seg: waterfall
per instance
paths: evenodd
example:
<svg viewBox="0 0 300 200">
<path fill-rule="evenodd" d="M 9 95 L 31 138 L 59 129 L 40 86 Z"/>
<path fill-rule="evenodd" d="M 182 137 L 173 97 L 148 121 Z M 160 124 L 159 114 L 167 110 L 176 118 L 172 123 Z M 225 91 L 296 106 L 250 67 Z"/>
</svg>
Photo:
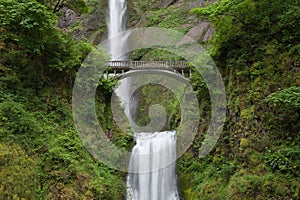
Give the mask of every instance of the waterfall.
<svg viewBox="0 0 300 200">
<path fill-rule="evenodd" d="M 177 185 L 175 169 L 176 151 L 176 131 L 164 131 L 166 132 L 144 133 L 135 134 L 136 138 L 136 144 L 133 149 L 129 165 L 129 172 L 127 179 L 127 200 L 179 200 L 177 189 Z"/>
<path fill-rule="evenodd" d="M 165 131 L 167 132 L 149 133 L 143 133 L 135 134 L 136 144 L 133 149 L 132 152 L 129 165 L 129 171 L 133 173 L 128 173 L 127 182 L 128 189 L 127 196 L 127 200 L 179 200 L 177 189 L 175 168 L 176 152 L 176 136 L 175 131 Z M 127 9 L 125 0 L 109 0 L 109 12 L 108 27 L 109 37 L 112 38 L 125 30 L 126 24 L 126 11 Z M 119 96 L 122 103 L 129 122 L 132 122 L 129 109 L 135 105 L 129 105 L 130 83 L 130 79 L 126 79 L 122 79 L 119 86 L 116 90 L 116 94 Z M 121 37 L 121 41 L 111 40 L 109 51 L 111 55 L 111 60 L 127 60 L 126 56 L 121 54 L 125 49 L 127 45 L 127 36 L 125 35 Z M 131 104 L 135 104 L 135 102 L 131 100 Z"/>
<path fill-rule="evenodd" d="M 109 38 L 112 38 L 117 35 L 126 30 L 126 10 L 127 12 L 126 0 L 110 0 L 109 3 L 109 18 L 107 23 L 108 27 Z M 123 35 L 122 37 L 118 37 L 121 41 L 116 40 L 112 39 L 110 43 L 109 53 L 111 54 L 111 59 L 112 61 L 117 60 L 127 60 L 127 59 L 126 55 L 122 55 L 120 54 L 126 50 L 127 44 L 127 35 Z M 116 93 L 119 97 L 124 107 L 127 118 L 131 119 L 130 117 L 129 106 L 130 96 L 129 98 L 130 80 L 128 79 L 121 79 L 120 84 L 116 90 Z"/>
<path fill-rule="evenodd" d="M 109 3 L 109 13 L 108 28 L 109 38 L 112 38 L 120 33 L 125 30 L 126 26 L 126 12 L 127 8 L 125 0 L 110 0 Z M 120 53 L 125 49 L 127 45 L 126 42 L 127 37 L 125 36 L 123 37 L 122 37 L 121 41 L 111 40 L 110 49 L 111 59 L 114 60 L 123 60 L 127 58 L 124 56 L 119 57 Z"/>
</svg>

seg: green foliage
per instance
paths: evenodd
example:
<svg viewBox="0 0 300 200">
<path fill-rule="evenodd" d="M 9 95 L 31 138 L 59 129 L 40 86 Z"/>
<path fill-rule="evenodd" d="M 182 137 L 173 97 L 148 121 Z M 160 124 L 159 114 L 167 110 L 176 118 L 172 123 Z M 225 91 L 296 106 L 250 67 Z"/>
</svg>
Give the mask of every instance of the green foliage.
<svg viewBox="0 0 300 200">
<path fill-rule="evenodd" d="M 273 93 L 262 101 L 268 105 L 269 105 L 271 113 L 273 114 L 273 121 L 269 119 L 270 126 L 273 122 L 275 125 L 284 129 L 284 131 L 282 130 L 276 131 L 279 132 L 275 135 L 281 136 L 280 135 L 286 138 L 289 137 L 296 138 L 298 134 L 300 125 L 299 121 L 300 117 L 299 113 L 300 107 L 300 92 L 299 87 L 293 86 L 286 89 L 281 90 Z"/>
<path fill-rule="evenodd" d="M 0 103 L 0 115 L 1 119 L 0 120 L 0 124 L 1 126 L 6 128 L 6 131 L 8 131 L 13 134 L 21 134 L 25 132 L 30 132 L 38 130 L 36 126 L 37 122 L 32 113 L 28 112 L 23 104 L 12 101 L 6 101 L 2 103 Z M 4 137 L 7 132 L 2 132 L 0 136 L 0 137 Z"/>
<path fill-rule="evenodd" d="M 166 14 L 167 14 L 167 10 L 158 10 L 154 11 L 148 11 L 146 14 L 147 22 L 148 22 L 150 26 L 155 24 L 159 24 L 163 19 Z"/>
<path fill-rule="evenodd" d="M 231 182 L 228 187 L 228 195 L 231 196 L 231 199 L 239 199 L 243 198 L 248 199 L 272 199 L 276 198 L 281 197 L 296 199 L 299 197 L 297 190 L 299 190 L 298 183 L 297 185 L 297 180 L 279 176 L 275 174 L 270 173 L 259 176 L 251 174 L 238 174 L 232 177 Z"/>
<path fill-rule="evenodd" d="M 185 6 L 178 7 L 172 6 L 171 5 L 168 9 L 168 13 L 163 20 L 159 23 L 158 24 L 159 27 L 166 28 L 171 28 L 176 30 L 180 32 L 186 33 L 188 30 L 188 29 L 180 27 L 181 26 L 185 24 L 188 16 L 188 13 Z"/>
<path fill-rule="evenodd" d="M 179 160 L 178 169 L 180 188 L 185 199 L 299 199 L 299 193 L 299 116 L 299 59 L 298 46 L 300 33 L 298 28 L 300 16 L 299 11 L 299 1 L 274 1 L 260 0 L 256 1 L 250 0 L 218 0 L 204 8 L 195 8 L 190 12 L 203 19 L 212 22 L 216 32 L 210 43 L 209 50 L 221 72 L 226 86 L 228 102 L 227 117 L 223 133 L 215 149 L 205 159 L 197 159 L 197 151 L 200 145 L 202 137 L 198 136 L 188 152 Z M 205 94 L 205 84 L 201 78 L 193 74 L 192 84 L 197 93 Z M 206 99 L 202 98 L 199 104 L 207 106 Z M 206 133 L 204 128 L 199 134 Z M 203 126 L 209 122 L 203 121 Z M 208 113 L 204 110 L 201 114 Z"/>
<path fill-rule="evenodd" d="M 280 197 L 284 194 L 286 198 L 296 199 L 299 197 L 298 190 L 299 192 L 298 178 L 293 173 L 290 177 L 286 175 L 287 170 L 283 174 L 275 173 L 267 170 L 253 154 L 250 155 L 253 162 L 251 165 L 241 164 L 227 159 L 218 155 L 205 157 L 205 159 L 197 160 L 190 155 L 186 153 L 178 162 L 179 179 L 180 187 L 182 194 L 185 199 L 264 199 L 272 199 Z M 293 166 L 297 166 L 296 162 Z M 295 158 L 300 155 L 295 155 Z M 273 154 L 267 154 L 270 156 Z M 291 150 L 290 148 L 287 152 Z"/>
<path fill-rule="evenodd" d="M 0 177 L 0 197 L 8 199 L 123 199 L 125 192 L 125 188 L 123 179 L 124 174 L 117 174 L 112 170 L 98 163 L 89 154 L 83 146 L 73 125 L 71 106 L 71 89 L 76 73 L 82 62 L 94 47 L 84 41 L 77 41 L 57 28 L 56 27 L 57 17 L 44 6 L 34 0 L 0 0 L 0 51 L 1 55 L 0 64 Z M 99 85 L 103 90 L 98 103 L 102 105 L 107 103 L 105 95 L 110 93 L 117 81 L 101 79 Z M 97 54 L 97 59 L 106 57 L 101 53 Z"/>
<path fill-rule="evenodd" d="M 1 198 L 6 199 L 39 199 L 39 192 L 40 185 L 38 181 L 38 169 L 37 165 L 36 158 L 32 156 L 28 156 L 24 150 L 18 145 L 10 145 L 0 142 L 0 194 Z"/>
<path fill-rule="evenodd" d="M 275 106 L 276 107 L 280 107 L 284 106 L 287 109 L 291 109 L 300 110 L 300 87 L 292 86 L 294 87 L 292 87 L 278 91 L 269 95 L 265 100 L 265 102 L 269 102 Z"/>
<path fill-rule="evenodd" d="M 188 6 L 189 2 L 183 2 L 179 5 L 171 5 L 165 8 L 160 8 L 157 4 L 163 2 L 149 1 L 151 2 L 137 1 L 133 8 L 137 9 L 141 9 L 140 12 L 134 14 L 141 16 L 137 16 L 131 17 L 131 21 L 137 21 L 136 17 L 140 17 L 140 24 L 145 27 L 157 27 L 164 28 L 173 29 L 184 34 L 188 32 L 195 22 L 197 20 L 191 20 L 188 11 Z M 131 59 L 136 60 L 182 60 L 181 57 L 172 53 L 168 52 L 158 49 L 140 49 L 132 52 L 131 55 Z"/>
<path fill-rule="evenodd" d="M 1 59 L 0 70 L 4 72 L 0 77 L 1 84 L 11 89 L 21 84 L 28 85 L 32 88 L 39 87 L 47 81 L 49 85 L 49 76 L 55 76 L 66 81 L 65 76 L 70 76 L 70 73 L 74 74 L 75 70 L 79 67 L 82 61 L 91 50 L 92 46 L 83 41 L 77 42 L 63 32 L 56 28 L 56 17 L 46 9 L 46 7 L 33 0 L 26 1 L 8 0 L 1 0 L 0 9 L 0 15 L 1 19 L 0 26 L 1 33 L 0 40 L 6 48 L 0 48 L 1 55 L 3 55 Z M 62 71 L 65 73 L 57 74 Z"/>
<path fill-rule="evenodd" d="M 74 43 L 69 36 L 65 35 L 60 35 L 62 36 L 58 41 L 49 43 L 47 47 L 48 47 L 48 51 L 44 53 L 45 58 L 55 58 L 50 60 L 46 63 L 48 65 L 50 69 L 55 69 L 61 71 L 65 71 L 72 70 L 74 74 L 74 70 L 78 69 L 81 64 L 81 63 L 92 49 L 92 46 L 83 41 L 78 42 Z M 56 43 L 60 41 L 60 44 Z"/>
<path fill-rule="evenodd" d="M 283 148 L 278 150 L 274 152 L 270 151 L 266 154 L 265 159 L 265 163 L 270 166 L 273 171 L 277 170 L 283 173 L 288 173 L 299 177 L 300 175 L 300 163 L 299 159 L 300 155 L 300 148 L 299 146 L 295 146 L 293 147 Z"/>
<path fill-rule="evenodd" d="M 138 107 L 137 114 L 136 119 L 137 117 L 137 121 L 136 123 L 140 126 L 146 126 L 149 122 L 150 124 L 149 110 L 150 106 L 158 104 L 159 105 L 163 106 L 167 114 L 166 125 L 162 128 L 165 130 L 176 130 L 180 123 L 181 112 L 180 111 L 180 105 L 178 100 L 174 94 L 167 88 L 163 86 L 155 84 L 151 84 L 140 87 L 136 92 L 136 93 L 140 95 L 138 96 L 140 103 L 139 101 L 140 106 Z M 154 118 L 157 117 L 158 118 L 162 116 L 154 116 Z M 159 94 L 161 95 L 156 95 Z"/>
<path fill-rule="evenodd" d="M 118 83 L 118 80 L 112 77 L 109 77 L 107 73 L 105 79 L 103 75 L 99 81 L 98 90 L 100 90 L 102 95 L 106 96 L 110 96 L 110 93 L 111 95 L 113 91 L 116 87 Z"/>
<path fill-rule="evenodd" d="M 0 170 L 0 195 L 9 198 L 17 197 L 20 198 L 32 199 L 43 198 L 48 199 L 61 197 L 62 198 L 85 199 L 121 199 L 125 193 L 124 183 L 120 176 L 115 174 L 113 170 L 101 165 L 92 159 L 92 158 L 83 146 L 77 132 L 72 124 L 72 115 L 69 103 L 65 98 L 53 93 L 49 97 L 46 91 L 40 92 L 44 93 L 38 98 L 32 98 L 32 93 L 21 97 L 6 93 L 0 93 L 0 125 L 0 161 L 1 165 Z M 11 148 L 15 149 L 15 151 L 7 151 Z M 30 184 L 26 183 L 30 180 Z"/>
<path fill-rule="evenodd" d="M 26 1 L 6 0 L 0 0 L 0 13 L 1 21 L 0 26 L 4 31 L 1 35 L 0 39 L 3 40 L 6 45 L 16 49 L 20 46 L 23 50 L 22 53 L 31 53 L 39 55 L 44 48 L 45 48 L 44 44 L 53 37 L 52 35 L 55 29 L 56 17 L 53 16 L 52 13 L 48 12 L 45 7 L 33 0 Z"/>
<path fill-rule="evenodd" d="M 273 1 L 271 6 L 268 0 L 253 1 L 251 0 L 219 0 L 212 4 L 211 4 L 204 8 L 194 8 L 191 12 L 208 20 L 213 22 L 214 27 L 217 31 L 213 43 L 214 45 L 212 51 L 214 54 L 219 55 L 222 51 L 222 54 L 227 54 L 226 57 L 240 56 L 242 52 L 249 52 L 248 54 L 259 49 L 259 46 L 268 42 L 268 41 L 275 40 L 281 43 L 281 48 L 285 49 L 290 48 L 299 42 L 300 30 L 294 27 L 299 26 L 300 16 L 299 14 L 300 10 L 298 1 L 291 0 L 283 2 L 279 0 Z M 231 50 L 225 53 L 227 49 Z"/>
<path fill-rule="evenodd" d="M 214 157 L 210 155 L 203 159 L 198 160 L 185 154 L 183 158 L 178 161 L 178 167 L 180 171 L 179 180 L 180 183 L 186 183 L 186 185 L 180 185 L 180 189 L 184 189 L 183 194 L 184 199 L 227 199 L 228 195 L 226 189 L 231 176 L 235 173 L 237 167 L 236 163 L 229 161 L 225 157 L 221 156 L 216 156 Z"/>
<path fill-rule="evenodd" d="M 186 23 L 187 12 L 185 6 L 178 7 L 172 6 L 171 6 L 166 9 L 154 10 L 147 11 L 145 14 L 146 19 L 146 23 L 145 26 L 157 26 L 163 28 L 171 28 L 181 32 L 187 32 L 188 29 L 178 28 L 182 25 Z"/>
<path fill-rule="evenodd" d="M 98 3 L 98 0 L 88 0 L 88 3 L 91 4 L 92 8 L 93 7 Z"/>
<path fill-rule="evenodd" d="M 179 56 L 169 52 L 162 50 L 158 49 L 154 49 L 152 50 L 151 50 L 147 53 L 143 55 L 143 60 L 154 60 L 171 61 L 183 60 L 183 58 Z"/>
<path fill-rule="evenodd" d="M 249 147 L 250 141 L 248 139 L 244 138 L 242 138 L 240 142 L 240 146 L 241 148 L 245 148 Z"/>
</svg>

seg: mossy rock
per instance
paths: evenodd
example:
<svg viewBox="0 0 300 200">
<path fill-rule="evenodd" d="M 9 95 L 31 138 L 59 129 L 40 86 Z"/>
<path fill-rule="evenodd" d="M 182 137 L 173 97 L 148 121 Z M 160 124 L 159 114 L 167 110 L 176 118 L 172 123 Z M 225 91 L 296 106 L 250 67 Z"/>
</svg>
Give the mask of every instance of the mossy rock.
<svg viewBox="0 0 300 200">
<path fill-rule="evenodd" d="M 39 184 L 38 177 L 39 171 L 37 165 L 37 159 L 33 157 L 27 155 L 21 147 L 17 145 L 9 145 L 4 143 L 0 143 L 0 193 L 0 197 L 4 199 L 38 199 L 39 195 L 38 191 L 40 187 L 40 182 Z"/>
</svg>

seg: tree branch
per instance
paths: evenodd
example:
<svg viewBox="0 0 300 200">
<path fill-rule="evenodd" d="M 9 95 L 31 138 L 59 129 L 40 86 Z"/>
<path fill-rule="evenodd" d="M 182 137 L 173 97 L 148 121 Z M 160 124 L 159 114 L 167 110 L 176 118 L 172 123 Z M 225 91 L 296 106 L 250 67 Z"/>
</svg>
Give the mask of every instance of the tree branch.
<svg viewBox="0 0 300 200">
<path fill-rule="evenodd" d="M 61 0 L 58 0 L 53 10 L 53 13 L 56 13 L 59 9 L 58 8 Z"/>
</svg>

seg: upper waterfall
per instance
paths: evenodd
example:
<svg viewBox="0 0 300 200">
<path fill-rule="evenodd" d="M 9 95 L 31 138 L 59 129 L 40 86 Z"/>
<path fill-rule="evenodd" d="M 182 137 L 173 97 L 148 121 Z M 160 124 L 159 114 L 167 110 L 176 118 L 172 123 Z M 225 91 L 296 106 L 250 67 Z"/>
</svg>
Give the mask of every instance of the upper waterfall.
<svg viewBox="0 0 300 200">
<path fill-rule="evenodd" d="M 120 33 L 125 30 L 126 26 L 126 13 L 127 9 L 126 2 L 125 0 L 110 0 L 109 3 L 109 11 L 110 11 L 109 15 L 108 24 L 108 28 L 109 38 L 112 38 Z M 124 57 L 119 57 L 123 49 L 126 48 L 126 36 L 122 37 L 121 41 L 111 40 L 110 49 L 111 59 L 114 60 L 118 60 L 123 59 L 124 61 Z"/>
<path fill-rule="evenodd" d="M 109 37 L 110 38 L 112 38 L 110 44 L 109 51 L 111 55 L 111 60 L 125 60 L 127 59 L 126 55 L 122 55 L 127 46 L 127 35 L 122 35 L 121 37 L 117 37 L 122 41 L 116 40 L 118 39 L 113 39 L 113 37 L 125 31 L 126 27 L 126 15 L 127 9 L 126 0 L 110 0 L 109 3 L 109 18 L 107 22 Z M 119 97 L 122 103 L 125 110 L 125 113 L 130 122 L 130 120 L 131 120 L 129 108 L 129 103 L 130 99 L 129 95 L 130 85 L 130 80 L 128 79 L 122 79 L 119 86 L 116 90 L 116 93 Z"/>
</svg>

